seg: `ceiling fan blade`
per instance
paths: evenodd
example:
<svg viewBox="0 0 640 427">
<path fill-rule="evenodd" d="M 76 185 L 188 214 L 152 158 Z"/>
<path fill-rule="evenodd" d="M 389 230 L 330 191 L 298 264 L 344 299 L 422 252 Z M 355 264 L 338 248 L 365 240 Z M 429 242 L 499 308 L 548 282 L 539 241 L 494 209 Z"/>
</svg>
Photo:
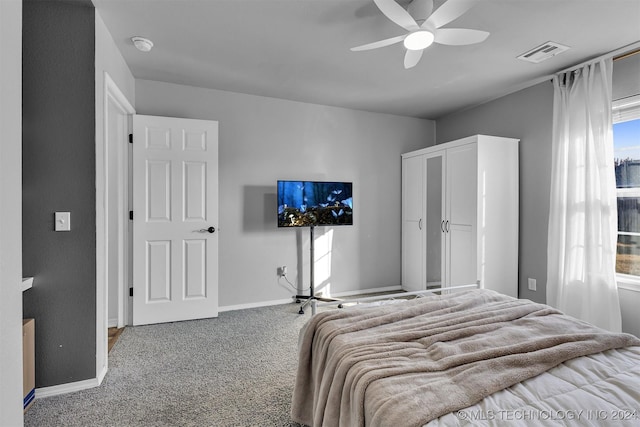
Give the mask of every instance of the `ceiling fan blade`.
<svg viewBox="0 0 640 427">
<path fill-rule="evenodd" d="M 351 48 L 350 51 L 361 51 L 374 49 L 387 46 L 403 41 L 406 37 L 406 35 L 398 36 L 383 40 Z"/>
<path fill-rule="evenodd" d="M 421 28 L 431 28 L 436 29 L 441 27 L 458 18 L 476 4 L 478 0 L 448 0 L 443 4 L 422 24 Z"/>
<path fill-rule="evenodd" d="M 374 0 L 374 2 L 383 14 L 392 21 L 398 25 L 410 31 L 418 29 L 419 27 L 413 17 L 401 6 L 394 0 Z"/>
<path fill-rule="evenodd" d="M 446 28 L 448 29 L 438 29 L 435 33 L 435 42 L 440 44 L 449 45 L 468 45 L 483 42 L 488 37 L 490 33 L 485 31 L 469 29 Z"/>
<path fill-rule="evenodd" d="M 422 56 L 423 52 L 423 50 L 413 50 L 407 49 L 406 52 L 404 60 L 404 68 L 407 69 L 414 67 L 420 60 Z"/>
<path fill-rule="evenodd" d="M 409 3 L 406 10 L 417 22 L 425 21 L 432 13 L 433 11 L 433 0 L 414 0 Z"/>
</svg>

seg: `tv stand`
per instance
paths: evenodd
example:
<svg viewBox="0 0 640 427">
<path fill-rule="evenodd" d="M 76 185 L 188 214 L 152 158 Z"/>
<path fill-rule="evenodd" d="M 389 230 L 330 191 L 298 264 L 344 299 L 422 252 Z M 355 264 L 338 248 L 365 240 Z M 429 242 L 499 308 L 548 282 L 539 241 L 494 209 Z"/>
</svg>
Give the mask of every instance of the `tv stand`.
<svg viewBox="0 0 640 427">
<path fill-rule="evenodd" d="M 295 295 L 296 302 L 300 302 L 302 300 L 307 300 L 300 306 L 299 314 L 304 314 L 304 308 L 308 305 L 314 300 L 322 301 L 326 302 L 339 301 L 338 299 L 321 297 L 315 295 L 314 280 L 314 266 L 315 262 L 314 253 L 314 227 L 313 224 L 310 228 L 310 290 L 309 295 Z"/>
</svg>

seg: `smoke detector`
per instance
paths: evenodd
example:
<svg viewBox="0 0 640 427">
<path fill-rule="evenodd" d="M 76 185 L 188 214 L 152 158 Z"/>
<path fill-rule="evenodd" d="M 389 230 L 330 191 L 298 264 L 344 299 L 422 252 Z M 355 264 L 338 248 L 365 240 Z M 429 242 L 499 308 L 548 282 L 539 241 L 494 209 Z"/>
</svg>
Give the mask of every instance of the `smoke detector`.
<svg viewBox="0 0 640 427">
<path fill-rule="evenodd" d="M 559 54 L 571 48 L 555 42 L 549 41 L 528 51 L 517 57 L 518 59 L 529 62 L 535 63 L 539 63 L 550 58 Z"/>
<path fill-rule="evenodd" d="M 136 37 L 132 37 L 131 39 L 135 47 L 142 52 L 148 52 L 151 50 L 154 45 L 152 41 L 146 38 L 137 36 Z"/>
</svg>

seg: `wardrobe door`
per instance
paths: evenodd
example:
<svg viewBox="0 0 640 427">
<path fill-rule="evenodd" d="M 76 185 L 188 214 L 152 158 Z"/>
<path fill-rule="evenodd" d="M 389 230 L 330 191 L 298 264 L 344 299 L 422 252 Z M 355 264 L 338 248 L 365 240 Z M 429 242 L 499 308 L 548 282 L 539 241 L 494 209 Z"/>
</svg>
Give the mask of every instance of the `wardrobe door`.
<svg viewBox="0 0 640 427">
<path fill-rule="evenodd" d="M 423 216 L 424 202 L 424 156 L 403 157 L 402 164 L 402 286 L 405 291 L 425 290 L 425 285 L 423 277 L 424 265 L 423 247 L 424 243 L 424 220 Z"/>
<path fill-rule="evenodd" d="M 446 175 L 447 179 L 446 204 L 446 213 L 444 226 L 446 239 L 446 286 L 452 286 L 470 284 L 477 282 L 476 223 L 478 201 L 482 204 L 482 194 L 478 195 L 477 180 L 477 144 L 469 144 L 447 150 Z"/>
</svg>

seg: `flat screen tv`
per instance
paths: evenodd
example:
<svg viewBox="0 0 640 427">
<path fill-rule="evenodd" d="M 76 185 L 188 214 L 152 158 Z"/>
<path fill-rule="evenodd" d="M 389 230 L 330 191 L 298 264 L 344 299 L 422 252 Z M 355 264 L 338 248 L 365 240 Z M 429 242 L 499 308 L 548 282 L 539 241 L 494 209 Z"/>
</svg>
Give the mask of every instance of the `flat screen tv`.
<svg viewBox="0 0 640 427">
<path fill-rule="evenodd" d="M 353 225 L 353 205 L 352 182 L 291 181 L 285 180 L 278 180 L 277 185 L 278 227 L 332 226 L 339 225 Z"/>
</svg>

